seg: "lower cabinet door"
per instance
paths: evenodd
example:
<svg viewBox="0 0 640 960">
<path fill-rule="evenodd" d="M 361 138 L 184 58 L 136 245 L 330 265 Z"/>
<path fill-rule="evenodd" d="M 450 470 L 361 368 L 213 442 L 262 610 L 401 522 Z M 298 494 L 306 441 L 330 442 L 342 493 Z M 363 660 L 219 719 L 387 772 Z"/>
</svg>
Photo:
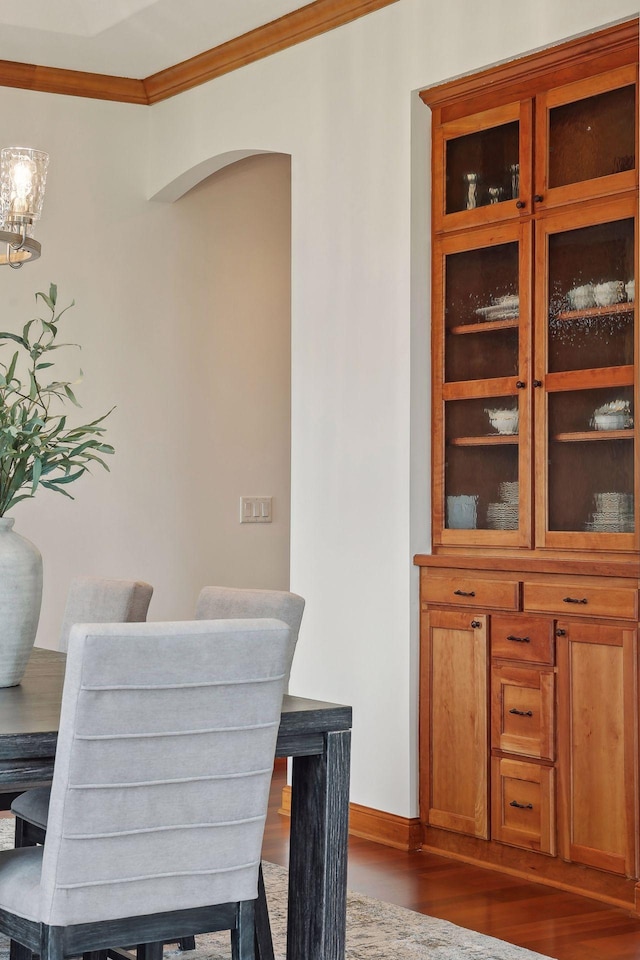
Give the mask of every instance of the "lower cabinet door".
<svg viewBox="0 0 640 960">
<path fill-rule="evenodd" d="M 531 850 L 549 854 L 555 854 L 554 768 L 535 763 L 495 757 L 492 761 L 492 839 Z"/>
<path fill-rule="evenodd" d="M 477 616 L 471 611 L 429 611 L 423 622 L 421 670 L 423 687 L 421 696 L 422 710 L 421 754 L 422 802 L 428 824 L 483 838 L 488 838 L 488 800 L 487 639 L 486 616 Z"/>
<path fill-rule="evenodd" d="M 558 666 L 558 780 L 559 853 L 565 859 L 630 877 L 638 877 L 635 850 L 635 826 L 637 803 L 637 778 L 635 758 L 636 728 L 636 629 L 611 626 L 564 622 L 558 622 L 557 662 Z"/>
</svg>

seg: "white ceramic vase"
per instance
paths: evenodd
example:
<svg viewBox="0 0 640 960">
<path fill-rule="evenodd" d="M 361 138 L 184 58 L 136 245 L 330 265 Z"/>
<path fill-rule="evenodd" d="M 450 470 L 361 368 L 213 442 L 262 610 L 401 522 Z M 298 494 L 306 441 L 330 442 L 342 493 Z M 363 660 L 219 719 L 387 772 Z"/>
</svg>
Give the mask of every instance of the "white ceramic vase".
<svg viewBox="0 0 640 960">
<path fill-rule="evenodd" d="M 24 673 L 35 639 L 40 613 L 42 593 L 42 559 L 39 551 L 31 542 L 13 531 L 14 519 L 0 518 L 0 687 L 9 687 L 19 684 Z"/>
</svg>

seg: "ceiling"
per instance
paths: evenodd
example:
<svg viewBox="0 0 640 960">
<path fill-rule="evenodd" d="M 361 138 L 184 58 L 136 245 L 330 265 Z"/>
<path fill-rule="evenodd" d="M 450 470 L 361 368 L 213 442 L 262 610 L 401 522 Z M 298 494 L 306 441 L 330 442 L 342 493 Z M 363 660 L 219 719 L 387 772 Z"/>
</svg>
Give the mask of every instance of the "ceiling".
<svg viewBox="0 0 640 960">
<path fill-rule="evenodd" d="M 11 61 L 107 75 L 140 79 L 164 70 L 308 5 L 299 0 L 162 0 L 30 0 L 26 4 L 0 4 L 0 60 Z"/>
</svg>

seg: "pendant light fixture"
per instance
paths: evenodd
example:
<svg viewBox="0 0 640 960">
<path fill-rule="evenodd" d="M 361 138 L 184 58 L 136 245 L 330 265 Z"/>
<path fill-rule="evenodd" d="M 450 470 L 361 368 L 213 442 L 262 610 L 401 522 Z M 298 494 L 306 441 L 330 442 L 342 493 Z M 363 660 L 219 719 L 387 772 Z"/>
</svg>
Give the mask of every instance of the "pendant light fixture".
<svg viewBox="0 0 640 960">
<path fill-rule="evenodd" d="M 27 147 L 8 147 L 0 150 L 0 245 L 5 244 L 5 250 L 0 249 L 0 265 L 7 264 L 13 268 L 19 268 L 24 263 L 39 258 L 41 251 L 41 244 L 33 238 L 33 225 L 41 216 L 49 158 L 48 153 Z"/>
</svg>

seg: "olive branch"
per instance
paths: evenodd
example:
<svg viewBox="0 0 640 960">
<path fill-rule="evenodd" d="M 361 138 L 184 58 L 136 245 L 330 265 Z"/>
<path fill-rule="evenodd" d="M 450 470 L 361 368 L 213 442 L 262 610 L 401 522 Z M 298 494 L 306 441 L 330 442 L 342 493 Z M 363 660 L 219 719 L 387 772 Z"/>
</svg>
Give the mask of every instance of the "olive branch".
<svg viewBox="0 0 640 960">
<path fill-rule="evenodd" d="M 35 293 L 36 303 L 40 299 L 49 312 L 46 318 L 38 317 L 27 321 L 21 335 L 0 331 L 0 345 L 14 342 L 19 346 L 8 363 L 0 362 L 0 517 L 23 499 L 32 498 L 40 486 L 72 498 L 66 487 L 81 477 L 95 462 L 109 470 L 103 457 L 114 452 L 113 447 L 102 440 L 106 429 L 103 423 L 111 411 L 88 423 L 77 426 L 67 426 L 66 404 L 80 405 L 72 388 L 82 379 L 82 370 L 76 382 L 52 380 L 46 384 L 42 382 L 43 373 L 55 366 L 50 354 L 59 349 L 79 345 L 57 342 L 59 321 L 74 302 L 56 313 L 57 287 L 51 283 L 48 295 L 42 292 Z"/>
</svg>

